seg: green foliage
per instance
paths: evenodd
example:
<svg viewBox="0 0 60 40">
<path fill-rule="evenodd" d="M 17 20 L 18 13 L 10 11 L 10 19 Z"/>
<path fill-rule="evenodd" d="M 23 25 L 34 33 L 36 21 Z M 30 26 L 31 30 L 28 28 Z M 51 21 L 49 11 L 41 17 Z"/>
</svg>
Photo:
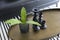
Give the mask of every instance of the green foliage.
<svg viewBox="0 0 60 40">
<path fill-rule="evenodd" d="M 38 22 L 30 21 L 26 21 L 26 17 L 27 17 L 26 13 L 26 9 L 23 7 L 22 6 L 21 13 L 21 20 L 15 19 L 11 19 L 4 22 L 7 23 L 11 25 L 11 26 L 17 24 L 21 24 L 19 23 L 23 24 L 27 24 L 25 23 L 30 24 L 34 24 L 40 26 L 41 26 Z"/>
<path fill-rule="evenodd" d="M 32 21 L 27 21 L 28 24 L 32 24 L 36 25 L 41 26 L 38 22 Z"/>
<path fill-rule="evenodd" d="M 26 13 L 26 9 L 23 7 L 22 6 L 21 13 L 21 20 L 24 25 L 26 22 L 26 15 L 27 17 Z"/>
<path fill-rule="evenodd" d="M 12 26 L 13 25 L 23 23 L 17 19 L 11 19 L 6 21 L 5 22 L 5 23 L 10 24 Z"/>
</svg>

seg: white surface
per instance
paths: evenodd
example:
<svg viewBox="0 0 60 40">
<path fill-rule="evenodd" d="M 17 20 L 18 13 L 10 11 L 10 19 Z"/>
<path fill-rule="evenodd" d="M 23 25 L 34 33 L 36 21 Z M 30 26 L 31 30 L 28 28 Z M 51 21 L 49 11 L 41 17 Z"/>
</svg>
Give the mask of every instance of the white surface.
<svg viewBox="0 0 60 40">
<path fill-rule="evenodd" d="M 57 4 L 58 6 L 56 8 L 56 4 L 51 5 L 47 7 L 41 9 L 39 10 L 43 10 L 54 9 L 60 9 L 60 0 L 59 1 Z"/>
</svg>

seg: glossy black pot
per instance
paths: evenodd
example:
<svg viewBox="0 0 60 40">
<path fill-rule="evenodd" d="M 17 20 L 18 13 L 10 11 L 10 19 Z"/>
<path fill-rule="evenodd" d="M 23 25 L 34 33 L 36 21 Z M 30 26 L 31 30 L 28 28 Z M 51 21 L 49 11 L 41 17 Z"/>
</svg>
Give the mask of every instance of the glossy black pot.
<svg viewBox="0 0 60 40">
<path fill-rule="evenodd" d="M 21 24 L 19 25 L 20 31 L 21 33 L 25 33 L 29 32 L 29 24 Z"/>
</svg>

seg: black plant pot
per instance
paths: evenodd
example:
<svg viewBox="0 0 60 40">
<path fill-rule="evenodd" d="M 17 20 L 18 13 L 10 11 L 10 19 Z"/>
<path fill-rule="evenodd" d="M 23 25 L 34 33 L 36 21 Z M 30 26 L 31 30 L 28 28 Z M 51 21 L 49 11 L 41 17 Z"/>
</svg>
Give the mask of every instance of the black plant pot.
<svg viewBox="0 0 60 40">
<path fill-rule="evenodd" d="M 29 24 L 20 24 L 19 26 L 21 33 L 25 33 L 29 32 Z"/>
</svg>

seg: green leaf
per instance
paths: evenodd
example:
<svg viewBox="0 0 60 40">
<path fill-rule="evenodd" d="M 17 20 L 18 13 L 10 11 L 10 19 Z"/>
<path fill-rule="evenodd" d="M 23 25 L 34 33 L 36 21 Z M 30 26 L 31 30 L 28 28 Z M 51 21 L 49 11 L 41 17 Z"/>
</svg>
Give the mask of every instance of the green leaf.
<svg viewBox="0 0 60 40">
<path fill-rule="evenodd" d="M 21 13 L 21 20 L 24 25 L 26 22 L 26 15 L 27 17 L 26 13 L 26 9 L 23 7 L 22 6 Z"/>
<path fill-rule="evenodd" d="M 38 22 L 32 21 L 27 21 L 28 24 L 34 24 L 40 26 L 41 26 Z"/>
<path fill-rule="evenodd" d="M 14 25 L 22 23 L 22 22 L 17 19 L 11 19 L 4 22 L 11 25 L 11 26 Z"/>
</svg>

